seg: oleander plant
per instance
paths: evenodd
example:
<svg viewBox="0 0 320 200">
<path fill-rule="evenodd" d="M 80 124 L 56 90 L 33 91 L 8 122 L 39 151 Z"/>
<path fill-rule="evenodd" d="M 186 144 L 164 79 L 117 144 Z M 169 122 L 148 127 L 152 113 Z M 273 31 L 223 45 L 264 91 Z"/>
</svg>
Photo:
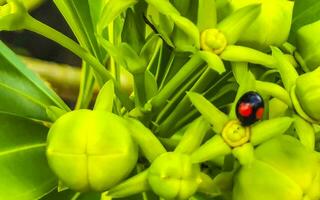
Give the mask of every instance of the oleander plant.
<svg viewBox="0 0 320 200">
<path fill-rule="evenodd" d="M 74 35 L 74 40 L 32 16 L 29 11 L 35 4 L 40 4 L 42 0 L 0 0 L 0 31 L 30 31 L 57 43 L 80 58 L 82 62 L 78 94 L 73 107 L 66 104 L 63 97 L 46 81 L 22 62 L 21 57 L 8 48 L 4 41 L 0 41 L 0 199 L 13 200 L 208 200 L 320 200 L 320 1 L 314 0 L 53 0 L 56 12 L 60 12 Z M 67 75 L 61 71 L 59 85 L 68 86 Z"/>
</svg>

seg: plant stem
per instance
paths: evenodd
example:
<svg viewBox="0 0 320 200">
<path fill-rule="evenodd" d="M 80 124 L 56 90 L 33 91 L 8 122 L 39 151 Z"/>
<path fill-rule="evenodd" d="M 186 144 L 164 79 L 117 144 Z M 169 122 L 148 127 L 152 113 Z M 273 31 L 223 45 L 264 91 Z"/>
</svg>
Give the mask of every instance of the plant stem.
<svg viewBox="0 0 320 200">
<path fill-rule="evenodd" d="M 191 110 L 193 109 L 191 105 L 191 103 L 187 95 L 186 97 L 186 94 L 183 98 L 174 109 L 167 118 L 163 121 L 159 127 L 159 134 L 162 136 L 168 136 L 172 133 L 170 129 L 178 120 Z M 190 90 L 190 91 L 202 93 L 211 82 L 209 81 L 212 80 L 212 76 L 214 76 L 214 73 L 212 69 L 208 68 L 206 68 L 206 69 L 203 73 Z"/>
<path fill-rule="evenodd" d="M 120 90 L 120 85 L 109 71 L 100 63 L 98 59 L 97 59 L 71 39 L 54 29 L 28 15 L 25 20 L 25 29 L 34 32 L 43 36 L 51 40 L 56 42 L 62 46 L 66 48 L 81 58 L 88 63 L 90 67 L 92 67 L 95 73 L 97 80 L 101 88 L 109 79 L 113 81 L 115 85 L 115 91 L 118 97 L 126 108 L 129 109 L 133 106 L 129 99 L 127 95 Z"/>
<path fill-rule="evenodd" d="M 197 55 L 193 55 L 188 62 L 184 65 L 182 67 L 178 72 L 163 88 L 155 97 L 151 100 L 152 110 L 157 112 L 158 111 L 164 106 L 169 98 L 182 83 L 195 71 L 202 65 L 204 61 Z"/>
<path fill-rule="evenodd" d="M 25 29 L 36 33 L 56 42 L 62 46 L 66 48 L 87 62 L 92 66 L 96 73 L 101 79 L 103 81 L 99 81 L 99 85 L 102 86 L 106 81 L 111 80 L 109 79 L 114 80 L 114 77 L 107 70 L 97 59 L 71 39 L 56 30 L 37 20 L 30 16 L 28 16 L 25 20 Z"/>
</svg>

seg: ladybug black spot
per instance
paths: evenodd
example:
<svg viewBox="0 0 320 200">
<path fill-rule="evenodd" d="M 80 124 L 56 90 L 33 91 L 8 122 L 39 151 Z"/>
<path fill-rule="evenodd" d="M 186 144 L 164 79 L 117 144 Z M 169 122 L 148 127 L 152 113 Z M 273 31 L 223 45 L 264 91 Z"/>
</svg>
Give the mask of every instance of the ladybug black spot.
<svg viewBox="0 0 320 200">
<path fill-rule="evenodd" d="M 244 127 L 245 126 L 249 126 L 261 119 L 263 115 L 264 107 L 264 103 L 263 99 L 258 93 L 253 91 L 249 91 L 241 96 L 241 97 L 237 103 L 236 108 L 236 114 L 238 119 Z"/>
</svg>

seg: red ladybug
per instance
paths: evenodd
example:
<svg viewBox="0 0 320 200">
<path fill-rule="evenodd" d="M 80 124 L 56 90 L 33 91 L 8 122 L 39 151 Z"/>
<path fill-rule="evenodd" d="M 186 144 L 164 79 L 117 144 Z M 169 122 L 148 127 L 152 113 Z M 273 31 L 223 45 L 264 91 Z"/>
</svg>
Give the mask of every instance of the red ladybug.
<svg viewBox="0 0 320 200">
<path fill-rule="evenodd" d="M 264 111 L 264 103 L 263 99 L 258 93 L 253 91 L 249 91 L 241 96 L 241 97 L 237 103 L 236 108 L 236 113 L 237 117 L 243 126 L 248 126 L 262 119 Z"/>
</svg>

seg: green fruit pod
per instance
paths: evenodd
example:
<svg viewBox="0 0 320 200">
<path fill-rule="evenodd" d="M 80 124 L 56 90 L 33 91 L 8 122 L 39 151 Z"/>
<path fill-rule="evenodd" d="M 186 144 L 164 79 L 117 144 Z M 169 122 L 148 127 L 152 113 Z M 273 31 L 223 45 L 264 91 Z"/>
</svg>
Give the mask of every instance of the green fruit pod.
<svg viewBox="0 0 320 200">
<path fill-rule="evenodd" d="M 59 118 L 52 126 L 49 131 L 47 142 L 47 157 L 49 165 L 56 174 L 63 184 L 73 190 L 80 191 L 105 191 L 116 184 L 127 176 L 132 170 L 137 162 L 138 152 L 137 146 L 132 140 L 129 132 L 121 118 L 114 114 L 105 111 L 77 110 L 68 113 Z"/>
<path fill-rule="evenodd" d="M 243 166 L 240 169 L 236 174 L 234 179 L 233 200 L 256 200 L 257 196 L 261 200 L 273 199 L 274 200 L 318 200 L 320 197 L 320 156 L 315 152 L 307 149 L 296 139 L 287 135 L 283 135 L 268 141 L 260 145 L 255 151 L 255 159 L 251 164 Z"/>
<path fill-rule="evenodd" d="M 200 174 L 200 166 L 197 164 L 192 164 L 189 156 L 185 154 L 176 153 L 172 152 L 168 152 L 161 155 L 153 162 L 149 170 L 148 175 L 148 182 L 152 189 L 154 193 L 166 199 L 175 199 L 182 200 L 190 198 L 197 190 L 199 185 L 201 181 Z"/>
<path fill-rule="evenodd" d="M 287 39 L 289 35 L 291 25 L 291 21 L 293 9 L 293 2 L 286 0 L 234 0 L 230 2 L 232 7 L 235 11 L 236 10 L 244 6 L 257 3 L 261 3 L 261 11 L 259 15 L 255 21 L 242 33 L 237 43 L 247 46 L 264 51 L 268 51 L 270 46 L 279 46 L 283 44 Z"/>
<path fill-rule="evenodd" d="M 313 23 L 306 25 L 302 27 L 297 31 L 296 36 L 297 49 L 300 54 L 302 57 L 305 63 L 310 70 L 313 70 L 319 66 L 320 66 L 320 49 L 319 51 L 320 39 L 317 37 L 320 33 L 320 20 Z"/>
</svg>

